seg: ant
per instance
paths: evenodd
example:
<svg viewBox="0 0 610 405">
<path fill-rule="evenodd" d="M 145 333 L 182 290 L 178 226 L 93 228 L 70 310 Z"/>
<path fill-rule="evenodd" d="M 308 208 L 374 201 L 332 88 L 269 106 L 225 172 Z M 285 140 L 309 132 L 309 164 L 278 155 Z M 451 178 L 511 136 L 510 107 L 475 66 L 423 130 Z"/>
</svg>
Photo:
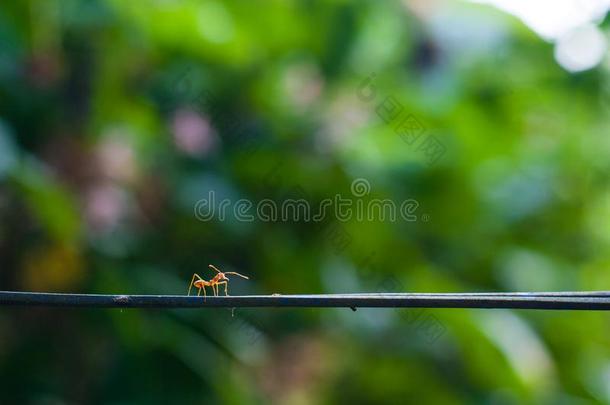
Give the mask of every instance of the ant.
<svg viewBox="0 0 610 405">
<path fill-rule="evenodd" d="M 194 286 L 199 289 L 197 296 L 199 296 L 202 289 L 204 293 L 204 297 L 207 297 L 206 291 L 205 287 L 211 287 L 214 293 L 214 296 L 218 296 L 219 285 L 224 284 L 225 288 L 225 295 L 228 296 L 228 292 L 227 290 L 229 278 L 225 276 L 228 274 L 234 274 L 246 279 L 250 279 L 248 277 L 236 272 L 222 272 L 214 266 L 210 264 L 209 267 L 214 270 L 218 273 L 215 277 L 208 281 L 202 279 L 199 275 L 195 273 L 192 278 L 191 282 L 189 286 L 188 295 L 190 295 L 191 289 Z"/>
</svg>

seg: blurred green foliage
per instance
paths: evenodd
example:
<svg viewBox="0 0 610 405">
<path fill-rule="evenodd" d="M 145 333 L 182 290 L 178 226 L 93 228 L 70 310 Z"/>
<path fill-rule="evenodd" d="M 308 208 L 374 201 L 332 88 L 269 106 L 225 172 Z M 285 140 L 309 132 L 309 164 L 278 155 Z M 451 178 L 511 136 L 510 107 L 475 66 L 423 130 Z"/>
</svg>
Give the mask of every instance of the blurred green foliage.
<svg viewBox="0 0 610 405">
<path fill-rule="evenodd" d="M 552 47 L 512 18 L 490 8 L 468 3 L 397 1 L 248 1 L 160 0 L 125 1 L 33 0 L 0 4 L 0 289 L 105 293 L 184 294 L 193 271 L 208 276 L 207 263 L 250 275 L 251 281 L 233 280 L 232 294 L 421 291 L 606 290 L 610 284 L 610 137 L 610 70 L 607 64 L 580 74 L 565 73 L 554 61 Z M 171 311 L 15 309 L 0 309 L 0 403 L 281 403 L 610 403 L 610 324 L 605 313 L 459 310 L 238 310 Z M 301 196 L 314 203 L 339 194 L 348 196 L 355 179 L 366 179 L 371 188 L 365 199 L 417 200 L 416 221 L 279 221 L 197 220 L 194 206 L 212 190 L 221 199 L 278 200 Z M 402 107 L 401 117 L 413 116 L 422 140 L 433 136 L 445 152 L 432 163 L 417 144 L 408 144 L 376 111 L 389 96 Z"/>
</svg>

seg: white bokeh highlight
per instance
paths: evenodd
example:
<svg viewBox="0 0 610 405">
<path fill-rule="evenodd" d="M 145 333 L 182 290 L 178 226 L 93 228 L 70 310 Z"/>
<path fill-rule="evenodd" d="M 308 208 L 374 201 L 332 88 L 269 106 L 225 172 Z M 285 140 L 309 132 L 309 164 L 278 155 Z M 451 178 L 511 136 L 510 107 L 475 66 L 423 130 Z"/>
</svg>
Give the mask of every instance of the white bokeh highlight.
<svg viewBox="0 0 610 405">
<path fill-rule="evenodd" d="M 546 40 L 555 43 L 555 57 L 558 63 L 565 69 L 571 72 L 577 72 L 587 70 L 595 67 L 603 60 L 608 48 L 607 39 L 597 26 L 604 18 L 610 8 L 610 0 L 539 0 L 535 1 L 513 0 L 471 0 L 475 2 L 492 5 L 497 8 L 515 16 L 541 37 Z"/>
<path fill-rule="evenodd" d="M 593 68 L 598 65 L 602 61 L 607 50 L 607 39 L 598 27 L 592 24 L 588 24 L 571 31 L 557 40 L 554 54 L 557 61 L 562 67 L 571 72 L 579 72 Z"/>
</svg>

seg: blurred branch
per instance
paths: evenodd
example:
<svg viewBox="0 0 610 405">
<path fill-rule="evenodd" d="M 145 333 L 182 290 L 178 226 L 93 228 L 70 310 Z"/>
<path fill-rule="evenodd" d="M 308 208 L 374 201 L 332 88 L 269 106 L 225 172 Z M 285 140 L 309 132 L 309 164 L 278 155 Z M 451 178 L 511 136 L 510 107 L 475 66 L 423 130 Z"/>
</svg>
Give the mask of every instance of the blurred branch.
<svg viewBox="0 0 610 405">
<path fill-rule="evenodd" d="M 0 291 L 0 306 L 45 306 L 54 307 L 159 308 L 252 307 L 342 307 L 355 309 L 361 307 L 394 308 L 402 307 L 419 308 L 502 308 L 525 309 L 570 310 L 610 310 L 610 292 L 539 292 L 517 293 L 449 293 L 445 294 L 425 293 L 388 293 L 354 294 L 300 295 L 277 295 L 237 296 L 201 297 L 178 295 L 110 295 L 43 293 Z"/>
</svg>

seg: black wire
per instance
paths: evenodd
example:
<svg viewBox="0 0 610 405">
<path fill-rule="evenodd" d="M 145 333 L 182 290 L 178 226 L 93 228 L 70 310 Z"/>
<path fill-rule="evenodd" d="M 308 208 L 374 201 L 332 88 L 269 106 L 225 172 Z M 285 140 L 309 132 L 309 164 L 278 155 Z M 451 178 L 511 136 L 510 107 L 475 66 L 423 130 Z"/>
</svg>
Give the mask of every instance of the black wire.
<svg viewBox="0 0 610 405">
<path fill-rule="evenodd" d="M 62 307 L 115 308 L 187 308 L 226 307 L 230 308 L 245 307 L 329 307 L 362 308 L 366 307 L 389 308 L 409 307 L 414 308 L 499 308 L 565 310 L 610 310 L 610 292 L 605 291 L 587 292 L 531 292 L 509 293 L 383 293 L 306 295 L 276 295 L 201 297 L 178 295 L 108 295 L 44 293 L 0 291 L 0 306 L 39 306 Z"/>
</svg>

